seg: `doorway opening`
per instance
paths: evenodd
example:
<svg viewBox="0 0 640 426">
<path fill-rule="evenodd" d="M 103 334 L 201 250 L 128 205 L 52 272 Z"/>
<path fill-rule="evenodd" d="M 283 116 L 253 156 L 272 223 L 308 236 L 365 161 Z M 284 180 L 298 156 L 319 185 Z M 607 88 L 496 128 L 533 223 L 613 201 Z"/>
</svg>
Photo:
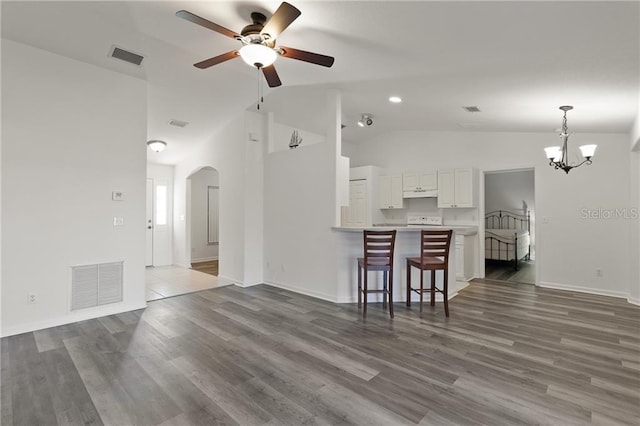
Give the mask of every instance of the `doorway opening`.
<svg viewBox="0 0 640 426">
<path fill-rule="evenodd" d="M 220 246 L 219 235 L 219 198 L 220 189 L 218 172 L 215 168 L 208 166 L 196 171 L 187 178 L 189 213 L 189 263 L 192 269 L 211 275 L 217 276 L 219 269 L 219 250 Z"/>
<path fill-rule="evenodd" d="M 535 173 L 534 168 L 526 169 L 484 172 L 484 236 L 485 278 L 491 280 L 497 280 L 530 284 L 535 285 Z"/>
</svg>

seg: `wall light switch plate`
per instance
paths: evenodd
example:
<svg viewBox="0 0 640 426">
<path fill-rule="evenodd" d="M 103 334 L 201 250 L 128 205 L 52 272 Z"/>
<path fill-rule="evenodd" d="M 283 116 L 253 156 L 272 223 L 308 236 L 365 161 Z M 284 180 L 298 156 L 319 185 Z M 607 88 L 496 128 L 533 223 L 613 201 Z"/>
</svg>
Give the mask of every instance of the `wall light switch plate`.
<svg viewBox="0 0 640 426">
<path fill-rule="evenodd" d="M 125 197 L 124 193 L 120 191 L 113 191 L 112 194 L 112 200 L 115 201 L 123 201 Z"/>
<path fill-rule="evenodd" d="M 113 220 L 113 226 L 123 226 L 124 224 L 124 218 L 122 217 L 114 217 Z"/>
</svg>

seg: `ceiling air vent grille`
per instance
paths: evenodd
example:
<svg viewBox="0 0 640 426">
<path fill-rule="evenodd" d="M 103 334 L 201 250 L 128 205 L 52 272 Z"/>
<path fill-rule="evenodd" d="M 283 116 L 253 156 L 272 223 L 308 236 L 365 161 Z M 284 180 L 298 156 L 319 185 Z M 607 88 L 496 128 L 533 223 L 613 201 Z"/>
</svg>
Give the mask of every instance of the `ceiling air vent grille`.
<svg viewBox="0 0 640 426">
<path fill-rule="evenodd" d="M 463 108 L 468 112 L 480 112 L 480 109 L 476 106 L 464 106 Z"/>
<path fill-rule="evenodd" d="M 174 119 L 172 119 L 167 123 L 173 126 L 179 127 L 183 128 L 189 124 L 188 122 L 180 120 Z"/>
<path fill-rule="evenodd" d="M 144 58 L 143 56 L 134 53 L 114 46 L 111 51 L 110 56 L 117 59 L 136 65 L 136 66 L 140 66 Z"/>
</svg>

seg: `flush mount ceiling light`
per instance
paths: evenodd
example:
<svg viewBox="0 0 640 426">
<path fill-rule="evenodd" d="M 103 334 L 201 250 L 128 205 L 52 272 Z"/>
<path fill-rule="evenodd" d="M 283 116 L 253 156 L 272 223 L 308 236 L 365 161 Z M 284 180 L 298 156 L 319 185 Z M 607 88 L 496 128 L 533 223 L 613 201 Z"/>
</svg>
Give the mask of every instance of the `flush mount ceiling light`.
<svg viewBox="0 0 640 426">
<path fill-rule="evenodd" d="M 374 122 L 373 121 L 374 116 L 372 114 L 364 113 L 361 116 L 361 118 L 357 123 L 359 127 L 368 127 L 372 126 Z"/>
<path fill-rule="evenodd" d="M 398 96 L 390 96 L 389 98 L 389 102 L 394 103 L 400 103 L 402 102 L 402 98 Z"/>
<path fill-rule="evenodd" d="M 556 169 L 562 169 L 568 174 L 571 169 L 581 166 L 583 164 L 592 164 L 591 158 L 592 158 L 598 145 L 592 144 L 580 146 L 579 148 L 584 159 L 582 162 L 573 165 L 569 164 L 568 153 L 568 140 L 569 136 L 566 115 L 567 111 L 572 110 L 574 106 L 562 106 L 558 108 L 564 112 L 561 132 L 559 136 L 563 141 L 562 147 L 558 146 L 554 146 L 545 148 L 546 155 L 550 162 L 549 165 L 554 167 Z"/>
<path fill-rule="evenodd" d="M 155 152 L 159 152 L 163 151 L 166 147 L 166 142 L 159 140 L 151 140 L 147 142 L 147 146 L 153 151 Z"/>
</svg>

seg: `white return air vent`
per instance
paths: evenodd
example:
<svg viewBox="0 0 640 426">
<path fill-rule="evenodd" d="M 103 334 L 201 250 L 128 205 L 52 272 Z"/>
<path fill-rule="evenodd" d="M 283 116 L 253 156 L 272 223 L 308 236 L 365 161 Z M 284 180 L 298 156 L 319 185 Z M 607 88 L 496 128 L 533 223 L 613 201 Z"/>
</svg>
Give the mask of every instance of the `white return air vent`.
<svg viewBox="0 0 640 426">
<path fill-rule="evenodd" d="M 124 49 L 116 46 L 112 46 L 109 53 L 109 56 L 132 64 L 138 66 L 140 66 L 144 58 L 143 56 Z"/>
<path fill-rule="evenodd" d="M 71 311 L 113 303 L 122 301 L 123 261 L 90 265 L 72 266 L 71 295 Z"/>
</svg>

